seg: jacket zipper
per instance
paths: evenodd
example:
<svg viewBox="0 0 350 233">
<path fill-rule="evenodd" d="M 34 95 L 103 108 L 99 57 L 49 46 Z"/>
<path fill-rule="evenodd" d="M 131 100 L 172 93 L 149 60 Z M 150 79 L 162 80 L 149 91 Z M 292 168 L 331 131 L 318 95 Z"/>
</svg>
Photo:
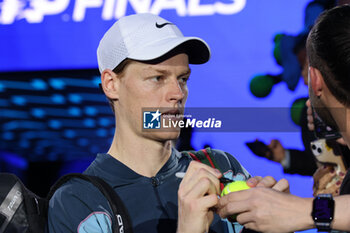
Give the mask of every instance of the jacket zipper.
<svg viewBox="0 0 350 233">
<path fill-rule="evenodd" d="M 166 210 L 163 205 L 160 198 L 158 189 L 157 187 L 159 186 L 160 182 L 158 178 L 156 177 L 151 177 L 151 183 L 154 189 L 155 194 L 159 204 L 160 204 L 162 211 L 166 214 L 167 218 L 170 218 L 167 211 Z"/>
</svg>

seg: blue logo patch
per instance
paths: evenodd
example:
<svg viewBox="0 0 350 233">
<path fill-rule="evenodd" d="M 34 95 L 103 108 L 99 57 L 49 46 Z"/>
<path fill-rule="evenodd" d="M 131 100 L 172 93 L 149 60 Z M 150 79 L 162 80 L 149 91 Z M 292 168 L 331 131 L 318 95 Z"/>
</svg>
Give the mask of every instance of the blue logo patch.
<svg viewBox="0 0 350 233">
<path fill-rule="evenodd" d="M 157 111 L 144 111 L 143 114 L 143 128 L 146 129 L 160 129 L 161 127 L 161 122 L 160 118 L 161 114 L 158 109 Z"/>
</svg>

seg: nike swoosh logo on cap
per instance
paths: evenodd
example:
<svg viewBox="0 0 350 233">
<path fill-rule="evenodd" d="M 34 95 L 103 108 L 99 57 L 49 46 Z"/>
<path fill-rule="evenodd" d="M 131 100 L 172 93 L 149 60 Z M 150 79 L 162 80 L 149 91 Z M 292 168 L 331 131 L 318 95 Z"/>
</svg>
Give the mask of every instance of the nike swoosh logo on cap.
<svg viewBox="0 0 350 233">
<path fill-rule="evenodd" d="M 172 25 L 172 23 L 166 22 L 168 23 L 158 24 L 156 21 L 156 24 L 155 24 L 157 28 L 160 28 L 165 27 L 163 26 L 170 24 L 168 25 Z"/>
</svg>

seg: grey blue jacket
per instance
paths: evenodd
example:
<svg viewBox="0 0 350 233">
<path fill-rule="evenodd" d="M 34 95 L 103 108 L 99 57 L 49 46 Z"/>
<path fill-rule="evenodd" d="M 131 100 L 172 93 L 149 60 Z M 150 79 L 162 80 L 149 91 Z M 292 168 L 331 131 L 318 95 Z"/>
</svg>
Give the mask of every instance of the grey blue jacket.
<svg viewBox="0 0 350 233">
<path fill-rule="evenodd" d="M 130 215 L 134 231 L 134 233 L 162 232 L 167 233 L 176 232 L 178 210 L 177 201 L 177 192 L 181 179 L 175 176 L 175 172 L 185 172 L 193 159 L 173 149 L 170 158 L 157 174 L 156 176 L 150 178 L 141 176 L 108 154 L 98 154 L 96 158 L 87 169 L 84 173 L 97 176 L 109 183 L 122 199 Z M 111 228 L 111 222 L 114 221 L 111 210 L 105 198 L 93 185 L 82 180 L 73 179 L 58 189 L 50 201 L 48 216 L 50 233 L 69 233 L 73 232 L 82 233 L 112 233 Z M 245 180 L 251 176 L 248 173 L 232 155 L 219 150 L 213 150 L 214 158 L 226 177 L 236 180 Z M 221 219 L 216 215 L 214 220 L 210 228 L 210 232 L 238 232 L 243 228 L 237 223 L 233 225 L 227 221 Z"/>
</svg>

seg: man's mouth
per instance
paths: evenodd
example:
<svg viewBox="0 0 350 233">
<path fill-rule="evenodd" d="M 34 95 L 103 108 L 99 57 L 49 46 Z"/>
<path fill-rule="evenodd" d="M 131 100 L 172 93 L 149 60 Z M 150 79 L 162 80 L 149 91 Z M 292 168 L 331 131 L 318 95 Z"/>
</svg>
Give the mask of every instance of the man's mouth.
<svg viewBox="0 0 350 233">
<path fill-rule="evenodd" d="M 172 109 L 174 110 L 170 110 L 162 113 L 162 115 L 171 115 L 176 116 L 181 114 L 179 113 L 181 113 L 179 109 Z"/>
<path fill-rule="evenodd" d="M 183 113 L 182 109 L 181 109 L 175 108 L 177 109 L 170 109 L 164 112 L 162 112 L 162 115 L 163 119 L 177 120 L 181 120 L 183 117 Z"/>
</svg>

